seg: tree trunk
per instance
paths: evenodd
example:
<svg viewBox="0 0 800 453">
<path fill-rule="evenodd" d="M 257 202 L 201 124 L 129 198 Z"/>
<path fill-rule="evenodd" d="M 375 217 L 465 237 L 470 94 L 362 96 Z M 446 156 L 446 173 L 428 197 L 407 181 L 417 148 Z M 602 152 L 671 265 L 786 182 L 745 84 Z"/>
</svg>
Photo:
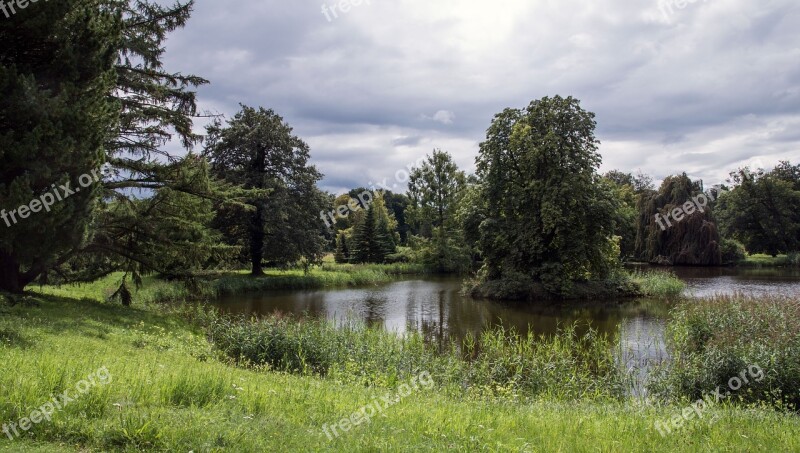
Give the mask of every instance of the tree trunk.
<svg viewBox="0 0 800 453">
<path fill-rule="evenodd" d="M 23 279 L 20 273 L 19 265 L 14 257 L 4 251 L 0 250 L 0 291 L 4 291 L 10 293 L 19 294 L 23 293 L 25 285 L 22 284 Z"/>
<path fill-rule="evenodd" d="M 253 276 L 260 276 L 264 275 L 262 266 L 263 258 L 263 250 L 265 237 L 263 221 L 264 215 L 264 208 L 262 204 L 257 204 L 256 211 L 253 216 L 250 228 L 250 254 L 252 266 L 252 270 L 251 272 Z"/>
</svg>

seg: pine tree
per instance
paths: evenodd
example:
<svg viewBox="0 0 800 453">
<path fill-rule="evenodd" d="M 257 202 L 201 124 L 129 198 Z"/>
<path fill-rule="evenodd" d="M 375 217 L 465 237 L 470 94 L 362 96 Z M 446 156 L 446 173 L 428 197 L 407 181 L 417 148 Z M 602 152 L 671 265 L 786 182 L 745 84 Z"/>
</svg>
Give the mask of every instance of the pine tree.
<svg viewBox="0 0 800 453">
<path fill-rule="evenodd" d="M 350 258 L 350 253 L 347 244 L 347 240 L 344 233 L 340 233 L 337 238 L 337 248 L 336 252 L 334 256 L 335 262 L 340 264 L 349 262 Z"/>
<path fill-rule="evenodd" d="M 391 230 L 389 229 L 387 220 L 381 215 L 380 204 L 373 203 L 366 211 L 366 215 L 358 219 L 354 228 L 354 233 L 352 241 L 352 261 L 358 263 L 382 263 L 386 262 L 387 256 L 395 251 L 395 247 Z"/>
<path fill-rule="evenodd" d="M 57 263 L 60 258 L 82 247 L 90 237 L 90 228 L 100 195 L 98 184 L 78 188 L 80 176 L 98 172 L 106 157 L 104 148 L 119 119 L 119 105 L 111 96 L 115 81 L 114 65 L 121 36 L 121 19 L 115 11 L 91 0 L 63 0 L 56 2 L 42 2 L 20 11 L 10 20 L 0 21 L 0 39 L 3 43 L 0 55 L 0 196 L 0 208 L 9 211 L 16 210 L 17 223 L 0 224 L 0 290 L 19 292 Z M 47 195 L 57 191 L 59 199 L 45 210 L 42 205 Z M 33 213 L 19 209 L 27 204 Z"/>
</svg>

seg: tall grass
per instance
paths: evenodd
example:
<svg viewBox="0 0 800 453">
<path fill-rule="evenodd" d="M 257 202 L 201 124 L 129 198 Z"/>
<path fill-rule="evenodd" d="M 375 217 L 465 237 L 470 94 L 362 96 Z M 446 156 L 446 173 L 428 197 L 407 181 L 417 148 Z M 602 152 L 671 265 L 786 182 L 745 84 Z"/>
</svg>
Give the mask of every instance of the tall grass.
<svg viewBox="0 0 800 453">
<path fill-rule="evenodd" d="M 760 254 L 749 255 L 745 260 L 737 264 L 739 267 L 752 267 L 756 268 L 773 267 L 800 267 L 800 252 L 795 252 L 785 255 L 780 255 L 773 257 L 768 255 Z"/>
<path fill-rule="evenodd" d="M 760 383 L 753 380 L 733 396 L 737 400 L 750 403 L 761 402 L 797 409 L 800 405 L 800 300 L 776 296 L 757 297 L 736 295 L 683 302 L 675 308 L 667 330 L 667 340 L 672 359 L 671 363 L 657 375 L 652 387 L 656 393 L 669 398 L 687 397 L 695 399 L 719 386 L 727 390 L 729 381 L 751 366 L 759 366 L 767 375 Z"/>
<path fill-rule="evenodd" d="M 685 282 L 680 279 L 672 272 L 664 272 L 656 271 L 644 272 L 637 270 L 630 273 L 630 278 L 639 288 L 642 296 L 649 297 L 667 299 L 678 299 L 682 296 L 686 287 Z"/>
<path fill-rule="evenodd" d="M 240 364 L 305 375 L 321 375 L 341 381 L 373 386 L 395 385 L 424 371 L 431 373 L 439 387 L 454 394 L 522 399 L 546 396 L 553 399 L 618 398 L 623 394 L 623 379 L 615 363 L 610 340 L 591 329 L 584 335 L 579 335 L 575 326 L 563 329 L 555 336 L 522 335 L 499 328 L 485 332 L 477 338 L 469 337 L 460 344 L 451 343 L 441 347 L 426 344 L 422 336 L 415 332 L 402 337 L 378 328 L 369 328 L 352 322 L 340 328 L 325 320 L 280 318 L 250 319 L 239 317 L 223 317 L 212 320 L 208 327 L 209 337 L 215 347 Z"/>
</svg>

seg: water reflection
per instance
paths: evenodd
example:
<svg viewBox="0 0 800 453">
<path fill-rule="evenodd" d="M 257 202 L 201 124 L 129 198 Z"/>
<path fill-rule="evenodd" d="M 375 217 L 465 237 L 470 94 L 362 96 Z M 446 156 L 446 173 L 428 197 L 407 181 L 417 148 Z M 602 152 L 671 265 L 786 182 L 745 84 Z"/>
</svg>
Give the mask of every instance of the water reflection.
<svg viewBox="0 0 800 453">
<path fill-rule="evenodd" d="M 498 326 L 515 329 L 522 334 L 532 331 L 538 334 L 552 334 L 561 326 L 577 323 L 585 330 L 589 324 L 603 333 L 615 336 L 622 321 L 639 318 L 641 323 L 651 319 L 659 319 L 666 315 L 668 308 L 666 304 L 651 299 L 621 302 L 613 301 L 561 304 L 542 301 L 530 304 L 510 304 L 475 300 L 460 295 L 461 280 L 457 278 L 426 278 L 391 283 L 367 288 L 312 291 L 284 291 L 226 297 L 218 302 L 223 309 L 231 312 L 263 315 L 278 314 L 306 314 L 329 319 L 340 323 L 350 319 L 355 319 L 402 334 L 410 330 L 421 332 L 427 339 L 440 343 L 452 340 L 459 341 L 469 333 L 476 335 L 487 328 Z"/>
</svg>

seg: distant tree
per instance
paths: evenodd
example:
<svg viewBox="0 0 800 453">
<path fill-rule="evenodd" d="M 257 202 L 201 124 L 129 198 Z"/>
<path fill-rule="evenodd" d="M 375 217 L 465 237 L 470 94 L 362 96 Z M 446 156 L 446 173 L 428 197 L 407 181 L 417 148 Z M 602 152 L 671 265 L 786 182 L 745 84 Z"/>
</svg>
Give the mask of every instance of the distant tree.
<svg viewBox="0 0 800 453">
<path fill-rule="evenodd" d="M 0 39 L 3 43 L 0 55 L 0 196 L 3 219 L 0 223 L 0 290 L 17 293 L 88 242 L 101 194 L 100 184 L 79 187 L 79 177 L 97 172 L 106 159 L 104 147 L 119 123 L 119 102 L 111 97 L 115 81 L 114 65 L 122 35 L 121 20 L 116 10 L 100 7 L 95 1 L 61 0 L 56 2 L 42 2 L 18 12 L 13 18 L 0 20 Z M 43 208 L 46 199 L 50 206 Z"/>
<path fill-rule="evenodd" d="M 249 190 L 262 191 L 263 195 L 247 200 L 248 212 L 233 208 L 233 212 L 222 212 L 217 223 L 231 243 L 240 244 L 247 249 L 253 275 L 262 275 L 264 265 L 286 266 L 302 259 L 311 262 L 320 262 L 325 250 L 325 241 L 321 234 L 319 215 L 328 205 L 328 198 L 315 186 L 322 176 L 309 162 L 309 146 L 292 133 L 292 129 L 275 111 L 242 106 L 242 110 L 224 126 L 218 120 L 208 127 L 208 140 L 205 152 L 210 160 L 214 176 Z"/>
<path fill-rule="evenodd" d="M 410 173 L 408 195 L 410 202 L 409 215 L 417 225 L 429 222 L 433 228 L 443 227 L 448 228 L 452 227 L 452 222 L 457 206 L 458 198 L 466 183 L 466 177 L 463 171 L 460 171 L 449 153 L 437 149 L 427 158 L 420 167 L 412 169 Z"/>
<path fill-rule="evenodd" d="M 477 166 L 488 208 L 485 221 L 481 224 L 481 249 L 484 259 L 484 276 L 490 281 L 520 278 L 542 283 L 549 292 L 562 295 L 569 293 L 573 282 L 606 278 L 619 268 L 618 251 L 613 243 L 615 206 L 613 197 L 601 189 L 597 172 L 601 160 L 597 150 L 594 115 L 582 109 L 577 99 L 557 96 L 532 102 L 526 110 L 507 109 L 495 117 L 480 150 Z"/>
<path fill-rule="evenodd" d="M 408 211 L 411 202 L 406 195 L 392 192 L 390 191 L 384 191 L 384 198 L 388 210 L 392 213 L 394 218 L 397 222 L 397 232 L 399 236 L 399 244 L 407 244 L 410 230 L 410 226 L 407 221 Z"/>
<path fill-rule="evenodd" d="M 750 253 L 766 253 L 774 256 L 800 250 L 800 168 L 791 166 L 788 162 L 783 162 L 770 172 L 751 172 L 746 169 L 730 174 L 734 187 L 720 198 L 717 213 L 723 234 L 741 242 Z"/>
<path fill-rule="evenodd" d="M 602 179 L 601 182 L 603 189 L 613 195 L 617 207 L 614 212 L 615 220 L 615 227 L 614 234 L 620 238 L 620 248 L 621 258 L 626 259 L 633 258 L 635 254 L 636 236 L 637 202 L 638 196 L 635 191 L 635 178 L 630 174 L 615 171 L 607 173 Z"/>
<path fill-rule="evenodd" d="M 340 233 L 337 237 L 337 245 L 336 252 L 334 256 L 336 263 L 346 263 L 350 261 L 350 254 L 349 249 L 347 243 L 347 239 L 344 233 Z"/>
<path fill-rule="evenodd" d="M 351 244 L 351 261 L 355 263 L 384 263 L 389 255 L 394 252 L 394 244 L 386 220 L 382 220 L 382 214 L 379 202 L 373 204 L 365 211 L 365 215 L 361 217 L 353 228 L 353 234 Z"/>
<path fill-rule="evenodd" d="M 602 177 L 619 186 L 629 186 L 633 189 L 635 182 L 633 174 L 623 172 L 618 170 L 612 170 L 608 172 Z"/>
<path fill-rule="evenodd" d="M 410 173 L 408 195 L 409 203 L 408 216 L 416 226 L 422 237 L 431 241 L 416 241 L 416 248 L 420 253 L 424 264 L 440 272 L 449 272 L 462 270 L 468 263 L 469 251 L 464 246 L 460 229 L 456 219 L 459 201 L 466 186 L 466 175 L 458 167 L 449 153 L 439 150 L 434 150 L 419 167 L 413 168 Z"/>
<path fill-rule="evenodd" d="M 712 192 L 701 212 L 692 207 L 692 212 L 683 214 L 680 221 L 656 220 L 669 216 L 677 209 L 683 209 L 687 202 L 691 203 L 692 198 L 704 193 L 703 182 L 694 182 L 685 174 L 666 178 L 657 192 L 640 197 L 638 204 L 636 251 L 637 258 L 653 263 L 675 265 L 697 265 L 710 266 L 722 264 L 721 246 L 722 242 L 716 223 L 711 202 L 711 198 L 716 198 L 717 191 Z"/>
<path fill-rule="evenodd" d="M 484 196 L 484 190 L 478 179 L 474 176 L 467 177 L 467 185 L 463 191 L 459 201 L 455 217 L 458 228 L 462 236 L 465 245 L 470 255 L 471 261 L 471 265 L 474 269 L 481 259 L 480 241 L 481 237 L 480 226 L 487 217 L 488 207 L 488 201 Z"/>
</svg>

